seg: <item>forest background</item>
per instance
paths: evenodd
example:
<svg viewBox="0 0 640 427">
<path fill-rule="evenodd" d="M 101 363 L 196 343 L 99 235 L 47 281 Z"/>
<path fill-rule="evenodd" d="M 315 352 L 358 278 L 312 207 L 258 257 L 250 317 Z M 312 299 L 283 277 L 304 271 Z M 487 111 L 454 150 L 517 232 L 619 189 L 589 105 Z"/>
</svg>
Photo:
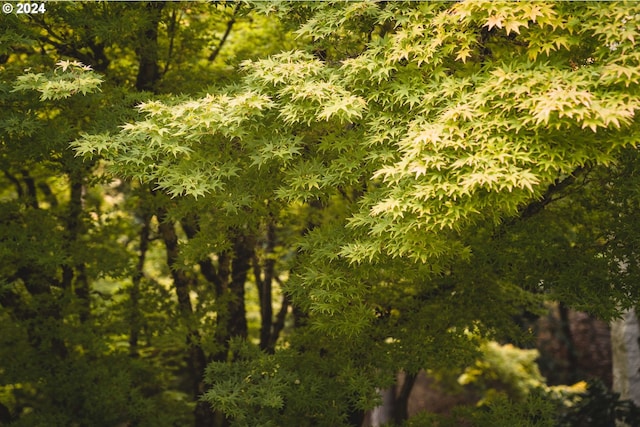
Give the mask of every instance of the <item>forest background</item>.
<svg viewBox="0 0 640 427">
<path fill-rule="evenodd" d="M 411 425 L 612 425 L 616 418 L 637 426 L 637 407 L 599 386 L 548 387 L 534 362 L 538 353 L 509 345 L 534 346 L 535 320 L 552 309 L 582 311 L 608 322 L 622 317 L 638 324 L 634 311 L 639 300 L 638 145 L 640 4 L 633 2 L 46 2 L 26 14 L 6 13 L 0 23 L 0 424 L 15 426 L 359 426 L 403 374 L 393 395 L 391 423 Z M 421 371 L 453 394 L 473 390 L 474 399 L 443 414 L 424 413 L 408 419 L 407 399 Z M 613 347 L 626 358 L 634 348 Z M 617 384 L 629 384 L 632 369 Z"/>
</svg>

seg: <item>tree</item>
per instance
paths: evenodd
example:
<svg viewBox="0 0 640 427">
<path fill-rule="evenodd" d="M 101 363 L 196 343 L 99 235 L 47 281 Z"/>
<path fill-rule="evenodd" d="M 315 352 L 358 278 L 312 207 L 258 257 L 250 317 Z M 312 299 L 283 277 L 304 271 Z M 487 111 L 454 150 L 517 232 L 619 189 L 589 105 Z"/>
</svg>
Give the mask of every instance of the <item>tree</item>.
<svg viewBox="0 0 640 427">
<path fill-rule="evenodd" d="M 465 2 L 457 3 L 344 3 L 256 5 L 258 9 L 299 25 L 297 33 L 309 47 L 242 64 L 245 76 L 240 83 L 201 98 L 147 102 L 138 106 L 144 117 L 115 134 L 86 136 L 74 143 L 78 155 L 110 159 L 115 174 L 154 183 L 173 197 L 191 197 L 243 224 L 259 223 L 265 214 L 265 201 L 278 204 L 278 211 L 295 212 L 305 206 L 319 210 L 323 219 L 309 227 L 302 240 L 285 290 L 301 316 L 286 346 L 272 355 L 256 353 L 237 343 L 234 360 L 211 364 L 209 377 L 213 384 L 206 398 L 240 425 L 281 424 L 302 419 L 325 425 L 357 422 L 360 412 L 376 403 L 375 387 L 389 385 L 396 370 L 438 369 L 467 362 L 474 356 L 474 336 L 501 336 L 514 333 L 512 318 L 524 309 L 536 311 L 542 292 L 609 318 L 637 302 L 637 286 L 625 280 L 611 288 L 600 280 L 617 274 L 605 252 L 592 247 L 570 263 L 589 279 L 578 284 L 568 279 L 571 270 L 558 266 L 547 274 L 535 269 L 520 274 L 510 269 L 509 241 L 526 241 L 536 232 L 523 223 L 578 186 L 585 171 L 614 164 L 625 148 L 637 145 L 638 67 L 636 5 L 620 3 L 525 3 Z M 516 251 L 514 260 L 531 267 L 525 258 L 532 246 Z M 552 247 L 568 258 L 572 241 Z M 589 229 L 577 237 L 592 241 L 595 230 Z"/>
<path fill-rule="evenodd" d="M 46 13 L 27 16 L 10 15 L 2 24 L 2 109 L 10 113 L 2 119 L 2 248 L 3 258 L 1 303 L 3 323 L 3 352 L 1 393 L 8 418 L 24 425 L 114 424 L 127 422 L 158 426 L 185 422 L 190 404 L 185 393 L 195 400 L 203 391 L 202 373 L 211 353 L 223 354 L 223 348 L 203 348 L 198 323 L 211 314 L 211 304 L 240 309 L 241 319 L 233 312 L 229 321 L 241 325 L 244 318 L 244 300 L 213 301 L 213 282 L 227 295 L 229 285 L 243 288 L 248 266 L 269 265 L 257 253 L 242 264 L 228 256 L 217 277 L 212 276 L 211 264 L 201 261 L 202 276 L 182 272 L 178 266 L 184 257 L 177 243 L 184 233 L 191 237 L 198 228 L 213 225 L 191 212 L 180 227 L 172 216 L 176 204 L 142 184 L 118 182 L 108 185 L 99 162 L 83 162 L 68 147 L 82 133 L 116 132 L 123 120 L 133 120 L 137 113 L 130 107 L 161 92 L 187 92 L 223 80 L 234 80 L 226 70 L 242 58 L 259 56 L 275 46 L 247 51 L 246 38 L 227 39 L 232 26 L 239 27 L 248 38 L 267 38 L 280 28 L 259 18 L 249 18 L 237 5 L 142 3 L 71 3 L 46 5 Z M 196 425 L 208 424 L 213 415 L 207 404 L 194 403 Z M 226 346 L 227 324 L 220 321 L 219 345 Z M 176 302 L 161 281 L 171 276 Z M 193 306 L 189 293 L 199 291 L 199 306 Z M 185 368 L 188 386 L 170 385 L 179 382 Z M 160 418 L 160 407 L 173 412 Z M 156 259 L 164 252 L 166 267 Z M 286 32 L 277 36 L 286 45 Z M 273 341 L 278 331 L 272 331 L 267 338 Z M 177 209 L 189 210 L 189 203 Z"/>
</svg>

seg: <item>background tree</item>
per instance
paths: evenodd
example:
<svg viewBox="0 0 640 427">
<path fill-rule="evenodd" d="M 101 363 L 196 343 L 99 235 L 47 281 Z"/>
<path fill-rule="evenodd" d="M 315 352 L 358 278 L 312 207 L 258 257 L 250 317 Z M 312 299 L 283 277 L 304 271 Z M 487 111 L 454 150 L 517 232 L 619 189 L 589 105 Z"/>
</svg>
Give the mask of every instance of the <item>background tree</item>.
<svg viewBox="0 0 640 427">
<path fill-rule="evenodd" d="M 228 334 L 246 334 L 243 300 L 226 297 L 230 284 L 242 290 L 250 265 L 260 270 L 267 257 L 244 247 L 244 264 L 230 258 L 231 248 L 223 247 L 219 273 L 212 274 L 213 263 L 200 262 L 202 275 L 179 268 L 184 259 L 178 240 L 191 238 L 199 227 L 213 227 L 226 233 L 228 226 L 202 221 L 189 203 L 182 207 L 151 190 L 153 186 L 105 180 L 101 163 L 81 161 L 68 146 L 82 132 L 113 132 L 137 114 L 131 107 L 155 93 L 198 90 L 222 80 L 232 82 L 234 61 L 260 56 L 286 42 L 287 36 L 275 24 L 259 17 L 249 17 L 236 5 L 150 3 L 50 4 L 42 15 L 28 16 L 9 15 L 3 22 L 3 135 L 3 268 L 2 315 L 4 319 L 2 381 L 6 418 L 27 425 L 115 424 L 122 422 L 163 425 L 188 423 L 189 401 L 203 392 L 203 368 L 211 357 L 223 358 Z M 222 314 L 228 305 L 240 313 L 220 315 L 216 343 L 205 349 L 198 325 L 219 308 Z M 213 416 L 207 404 L 196 404 L 196 425 L 209 425 Z M 269 39 L 271 46 L 247 49 L 247 40 Z M 229 31 L 235 25 L 244 36 L 229 40 Z M 167 288 L 166 277 L 170 277 L 176 297 Z M 229 333 L 227 323 L 240 325 Z M 189 297 L 198 292 L 196 307 Z M 264 338 L 274 340 L 277 330 Z M 98 90 L 93 96 L 77 96 Z M 161 409 L 173 414 L 161 417 Z M 273 275 L 271 266 L 264 273 Z"/>
</svg>

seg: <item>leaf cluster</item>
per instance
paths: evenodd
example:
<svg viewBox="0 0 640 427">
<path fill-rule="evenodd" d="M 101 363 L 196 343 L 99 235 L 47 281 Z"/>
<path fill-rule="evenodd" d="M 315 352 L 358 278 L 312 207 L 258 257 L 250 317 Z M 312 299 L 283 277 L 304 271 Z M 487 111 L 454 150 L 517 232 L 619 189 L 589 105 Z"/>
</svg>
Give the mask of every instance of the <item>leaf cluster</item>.
<svg viewBox="0 0 640 427">
<path fill-rule="evenodd" d="M 98 91 L 102 80 L 98 75 L 92 72 L 91 67 L 83 64 L 78 61 L 71 61 L 65 60 L 57 63 L 57 67 L 53 72 L 48 74 L 40 73 L 28 73 L 18 77 L 17 82 L 14 87 L 14 91 L 35 90 L 41 93 L 40 98 L 41 101 L 62 99 L 67 98 L 79 92 L 84 95 Z"/>
</svg>

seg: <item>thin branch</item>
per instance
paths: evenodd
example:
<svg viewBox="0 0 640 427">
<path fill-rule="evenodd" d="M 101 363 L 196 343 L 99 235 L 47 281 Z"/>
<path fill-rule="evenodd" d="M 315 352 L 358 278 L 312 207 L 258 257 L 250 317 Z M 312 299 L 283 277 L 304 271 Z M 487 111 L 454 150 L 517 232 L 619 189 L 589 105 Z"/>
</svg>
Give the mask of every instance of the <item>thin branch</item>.
<svg viewBox="0 0 640 427">
<path fill-rule="evenodd" d="M 231 19 L 228 21 L 226 29 L 220 41 L 208 58 L 209 61 L 211 62 L 215 61 L 227 39 L 236 21 L 235 17 L 241 6 L 241 2 L 238 2 L 234 8 Z"/>
<path fill-rule="evenodd" d="M 129 355 L 132 357 L 139 357 L 138 346 L 138 340 L 141 327 L 142 319 L 140 311 L 141 287 L 141 283 L 144 276 L 144 268 L 149 242 L 151 215 L 144 213 L 140 217 L 143 223 L 139 233 L 139 249 L 138 258 L 132 280 L 132 285 L 129 292 L 130 304 L 130 318 Z"/>
<path fill-rule="evenodd" d="M 169 36 L 169 44 L 168 48 L 167 59 L 163 68 L 162 75 L 166 74 L 169 69 L 170 64 L 173 56 L 174 43 L 177 31 L 176 32 L 177 24 L 179 20 L 178 12 L 175 8 L 171 13 L 171 19 L 168 27 L 167 32 Z M 181 16 L 181 10 L 179 13 Z"/>
<path fill-rule="evenodd" d="M 40 27 L 46 31 L 49 36 L 43 35 L 39 37 L 39 41 L 49 44 L 55 47 L 60 54 L 70 56 L 79 60 L 86 65 L 90 65 L 95 68 L 95 62 L 92 57 L 81 52 L 75 47 L 73 42 L 66 42 L 64 37 L 56 33 L 56 31 L 49 25 L 45 21 L 44 17 L 41 18 L 36 15 L 29 15 L 29 18 L 39 25 Z M 60 40 L 56 42 L 53 38 Z"/>
<path fill-rule="evenodd" d="M 541 199 L 533 201 L 519 210 L 519 215 L 503 222 L 494 233 L 493 237 L 498 238 L 504 235 L 508 228 L 519 222 L 530 218 L 538 214 L 543 211 L 545 207 L 554 202 L 566 197 L 566 194 L 562 194 L 567 188 L 573 184 L 579 176 L 588 174 L 591 168 L 586 166 L 580 166 L 573 171 L 570 175 L 562 179 L 558 178 L 555 182 L 548 187 Z"/>
<path fill-rule="evenodd" d="M 201 273 L 207 281 L 214 284 L 217 296 L 222 295 L 223 280 L 210 257 L 202 260 L 198 261 Z M 193 239 L 200 232 L 199 220 L 196 215 L 189 215 L 181 221 L 181 225 L 186 234 L 189 239 Z"/>
<path fill-rule="evenodd" d="M 19 180 L 7 170 L 3 170 L 3 172 L 5 176 L 9 181 L 13 183 L 16 188 L 17 194 L 19 198 L 23 198 L 24 192 L 22 186 Z"/>
<path fill-rule="evenodd" d="M 39 209 L 39 203 L 38 205 L 36 186 L 35 181 L 30 175 L 26 169 L 21 171 L 22 177 L 23 175 L 23 180 L 27 189 L 27 204 L 34 209 Z"/>
<path fill-rule="evenodd" d="M 520 218 L 525 219 L 533 216 L 541 211 L 549 204 L 555 200 L 559 200 L 561 197 L 554 198 L 554 195 L 562 191 L 575 182 L 576 178 L 580 175 L 588 171 L 588 169 L 582 166 L 581 166 L 576 169 L 567 177 L 563 179 L 558 179 L 551 185 L 549 187 L 541 199 L 531 203 L 521 210 Z"/>
<path fill-rule="evenodd" d="M 274 351 L 276 343 L 285 325 L 286 316 L 288 312 L 290 303 L 287 295 L 283 295 L 280 309 L 277 314 L 274 322 L 272 326 L 272 331 L 269 344 L 266 351 Z M 274 275 L 274 279 L 280 286 L 282 289 L 283 284 L 281 280 L 278 275 Z"/>
<path fill-rule="evenodd" d="M 40 191 L 44 194 L 45 198 L 45 199 L 49 204 L 52 207 L 57 207 L 58 205 L 58 201 L 56 196 L 51 189 L 49 185 L 45 182 L 38 182 L 37 186 Z"/>
</svg>

